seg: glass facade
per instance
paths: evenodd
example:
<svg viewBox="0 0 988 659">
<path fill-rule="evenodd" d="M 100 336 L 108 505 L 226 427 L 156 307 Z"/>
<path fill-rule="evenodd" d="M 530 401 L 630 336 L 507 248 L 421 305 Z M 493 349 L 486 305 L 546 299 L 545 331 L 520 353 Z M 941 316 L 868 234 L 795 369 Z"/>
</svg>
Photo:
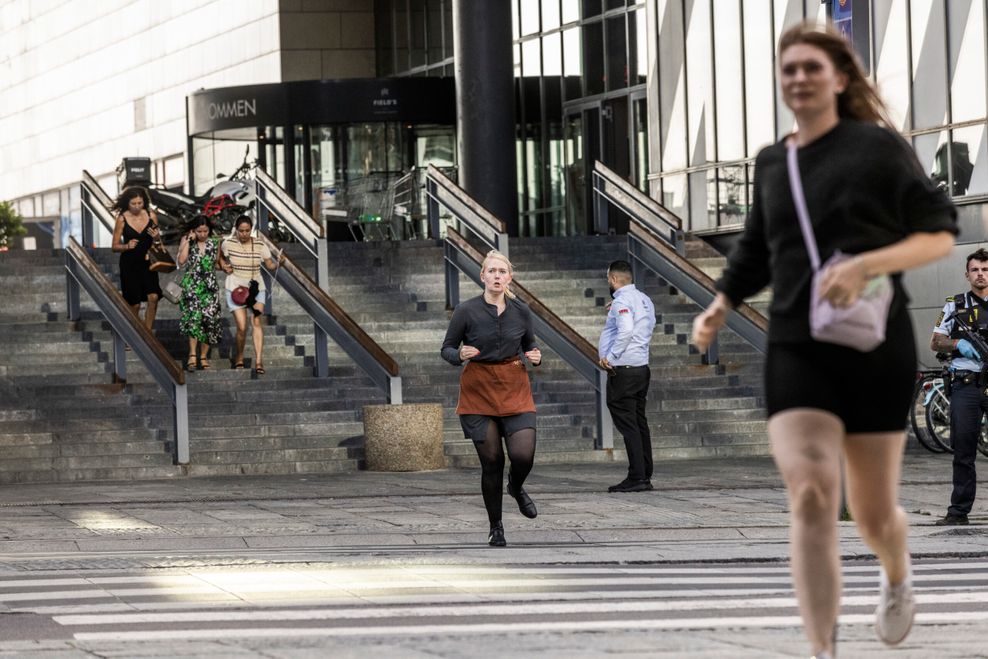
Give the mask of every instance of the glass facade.
<svg viewBox="0 0 988 659">
<path fill-rule="evenodd" d="M 649 125 L 652 153 L 657 155 L 648 175 L 651 195 L 682 217 L 691 231 L 717 230 L 742 224 L 750 201 L 754 157 L 759 149 L 793 130 L 793 119 L 782 103 L 775 75 L 775 53 L 779 35 L 789 26 L 807 18 L 824 19 L 831 3 L 806 0 L 654 0 L 648 8 L 655 11 L 655 33 L 648 36 L 657 45 L 654 65 L 659 74 L 648 99 L 659 114 Z M 913 143 L 924 169 L 960 203 L 980 201 L 988 192 L 988 151 L 986 147 L 986 0 L 874 0 L 855 3 L 855 43 L 864 61 L 872 63 L 871 71 L 898 127 Z"/>
<path fill-rule="evenodd" d="M 588 184 L 593 163 L 597 158 L 644 189 L 648 176 L 648 115 L 645 89 L 648 68 L 647 11 L 643 0 L 510 0 L 516 97 L 516 153 L 520 235 L 526 236 L 571 235 L 609 229 L 594 227 L 586 211 L 592 207 Z M 377 35 L 389 35 L 394 41 L 379 40 L 378 75 L 427 75 L 452 76 L 452 0 L 377 0 Z M 422 15 L 436 17 L 419 30 Z M 406 22 L 415 16 L 415 27 Z"/>
</svg>

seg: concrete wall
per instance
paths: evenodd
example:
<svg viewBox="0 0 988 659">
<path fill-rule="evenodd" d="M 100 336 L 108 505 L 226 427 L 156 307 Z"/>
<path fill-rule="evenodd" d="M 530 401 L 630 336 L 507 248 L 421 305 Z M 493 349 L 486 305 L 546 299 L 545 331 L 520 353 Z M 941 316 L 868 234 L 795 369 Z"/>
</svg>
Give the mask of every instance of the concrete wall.
<svg viewBox="0 0 988 659">
<path fill-rule="evenodd" d="M 283 81 L 363 77 L 375 77 L 376 71 L 373 0 L 280 0 L 281 77 Z"/>
<path fill-rule="evenodd" d="M 46 0 L 14 0 L 0 6 L 0 200 L 68 186 L 78 181 L 83 167 L 98 176 L 114 171 L 122 156 L 148 156 L 155 160 L 184 152 L 186 147 L 185 96 L 196 89 L 279 81 L 280 72 L 278 0 L 198 0 L 194 2 L 162 2 L 158 0 L 101 0 L 97 2 Z"/>
</svg>

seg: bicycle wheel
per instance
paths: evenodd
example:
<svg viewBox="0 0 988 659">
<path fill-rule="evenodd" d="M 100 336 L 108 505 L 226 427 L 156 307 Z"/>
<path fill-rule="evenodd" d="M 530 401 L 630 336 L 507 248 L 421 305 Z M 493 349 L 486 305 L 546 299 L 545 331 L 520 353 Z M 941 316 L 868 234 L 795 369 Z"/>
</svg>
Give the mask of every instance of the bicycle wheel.
<svg viewBox="0 0 988 659">
<path fill-rule="evenodd" d="M 918 380 L 914 389 L 913 399 L 910 411 L 910 421 L 913 432 L 918 442 L 929 451 L 936 453 L 944 453 L 944 448 L 933 439 L 929 431 L 926 418 L 926 410 L 924 404 L 927 393 L 934 385 L 935 376 L 927 374 Z"/>
<path fill-rule="evenodd" d="M 943 389 L 943 385 L 938 382 L 939 386 L 935 385 L 925 412 L 927 427 L 933 440 L 941 446 L 944 451 L 952 453 L 953 450 L 950 439 L 950 402 Z"/>
</svg>

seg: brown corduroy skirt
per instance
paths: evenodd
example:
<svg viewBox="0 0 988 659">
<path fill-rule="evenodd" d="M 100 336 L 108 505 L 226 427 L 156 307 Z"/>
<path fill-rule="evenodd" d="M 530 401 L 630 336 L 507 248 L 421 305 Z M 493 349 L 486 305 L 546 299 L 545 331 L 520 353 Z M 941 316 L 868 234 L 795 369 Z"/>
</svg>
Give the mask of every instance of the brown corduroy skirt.
<svg viewBox="0 0 988 659">
<path fill-rule="evenodd" d="M 456 410 L 457 414 L 472 414 L 490 416 L 508 416 L 528 412 L 535 412 L 535 407 L 527 372 L 524 365 L 520 359 L 514 358 L 500 363 L 491 363 L 469 362 L 462 371 L 460 381 L 460 395 Z"/>
</svg>

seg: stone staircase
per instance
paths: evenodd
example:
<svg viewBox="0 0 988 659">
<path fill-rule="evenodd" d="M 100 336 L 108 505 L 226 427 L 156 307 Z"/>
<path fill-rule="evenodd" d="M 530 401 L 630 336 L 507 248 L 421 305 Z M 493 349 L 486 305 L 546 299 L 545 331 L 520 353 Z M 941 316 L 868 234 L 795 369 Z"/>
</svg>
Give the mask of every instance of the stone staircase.
<svg viewBox="0 0 988 659">
<path fill-rule="evenodd" d="M 363 455 L 361 407 L 385 402 L 385 395 L 331 342 L 329 379 L 313 378 L 313 334 L 311 321 L 283 290 L 274 289 L 274 314 L 264 328 L 266 376 L 258 377 L 250 371 L 252 348 L 247 348 L 247 370 L 229 369 L 232 336 L 228 314 L 224 339 L 212 353 L 212 369 L 186 374 L 190 400 L 191 466 L 172 466 L 171 406 L 138 359 L 128 353 L 127 384 L 111 384 L 112 335 L 90 301 L 84 298 L 82 320 L 70 323 L 65 316 L 65 276 L 60 252 L 0 253 L 0 335 L 6 348 L 0 355 L 0 444 L 7 449 L 0 460 L 0 482 L 159 478 L 198 475 L 328 472 L 361 468 Z M 330 295 L 399 363 L 406 402 L 441 402 L 444 409 L 445 450 L 450 466 L 477 464 L 472 444 L 463 438 L 455 412 L 459 371 L 442 361 L 438 352 L 449 320 L 444 301 L 442 250 L 430 242 L 330 244 Z M 697 307 L 651 278 L 643 282 L 660 315 L 652 349 L 653 379 L 650 414 L 656 458 L 761 454 L 766 452 L 760 393 L 761 357 L 729 331 L 721 340 L 722 365 L 705 367 L 685 341 Z M 518 279 L 594 344 L 604 321 L 606 263 L 626 256 L 625 239 L 611 237 L 512 240 L 511 251 Z M 539 412 L 539 461 L 624 461 L 623 451 L 593 451 L 594 395 L 592 387 L 548 349 L 544 364 L 533 373 L 533 389 Z M 184 364 L 188 344 L 178 331 L 178 307 L 162 300 L 154 332 L 178 362 Z M 115 280 L 117 256 L 102 249 L 96 259 Z M 287 249 L 301 265 L 312 267 L 312 259 L 295 244 Z M 463 299 L 479 293 L 478 286 L 461 276 Z M 704 267 L 717 268 L 717 262 L 698 252 Z"/>
<path fill-rule="evenodd" d="M 51 251 L 0 253 L 0 340 L 5 348 L 0 353 L 0 483 L 67 480 L 167 478 L 181 474 L 173 464 L 160 431 L 145 416 L 131 407 L 123 385 L 111 383 L 106 355 L 101 353 L 84 326 L 94 321 L 70 322 L 65 319 L 65 274 L 62 255 Z M 83 307 L 92 318 L 92 303 L 83 295 Z"/>
<path fill-rule="evenodd" d="M 651 297 L 656 309 L 657 323 L 650 349 L 652 378 L 649 395 L 648 416 L 652 433 L 653 452 L 656 459 L 756 455 L 768 454 L 763 394 L 763 356 L 728 328 L 720 334 L 720 365 L 704 365 L 698 352 L 688 343 L 693 321 L 701 308 L 650 273 L 638 286 Z M 605 273 L 611 260 L 628 259 L 625 236 L 513 240 L 510 253 L 519 280 L 595 346 L 606 319 L 606 302 L 610 300 Z M 715 279 L 726 262 L 698 240 L 687 243 L 687 257 Z M 764 294 L 755 299 L 753 306 L 765 308 L 768 297 Z M 615 447 L 623 445 L 616 432 Z"/>
</svg>

